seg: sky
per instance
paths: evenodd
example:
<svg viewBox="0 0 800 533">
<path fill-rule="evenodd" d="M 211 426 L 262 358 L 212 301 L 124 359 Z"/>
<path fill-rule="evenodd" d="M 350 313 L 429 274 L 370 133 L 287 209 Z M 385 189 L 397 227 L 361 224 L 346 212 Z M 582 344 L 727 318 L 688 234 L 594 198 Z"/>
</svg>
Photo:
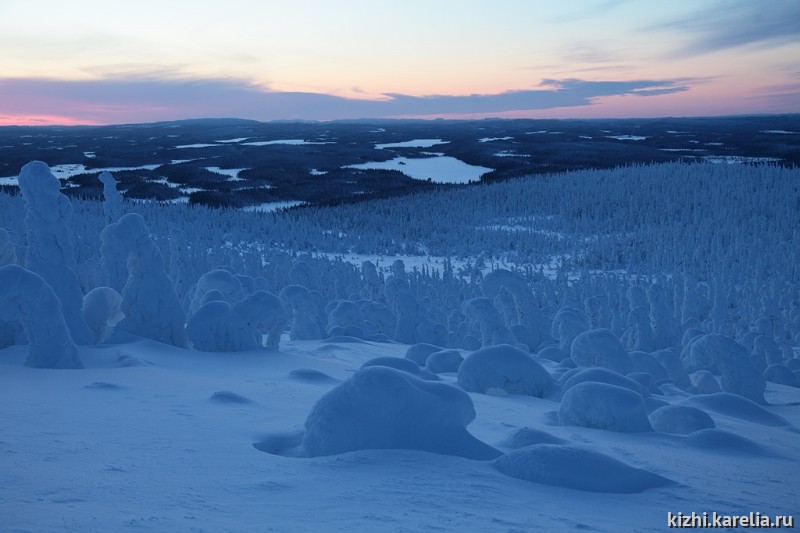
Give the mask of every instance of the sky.
<svg viewBox="0 0 800 533">
<path fill-rule="evenodd" d="M 99 124 L 139 123 L 190 118 L 231 117 L 261 120 L 325 120 L 371 118 L 575 118 L 699 116 L 800 113 L 800 0 L 380 0 L 182 1 L 0 0 L 0 125 Z"/>
</svg>

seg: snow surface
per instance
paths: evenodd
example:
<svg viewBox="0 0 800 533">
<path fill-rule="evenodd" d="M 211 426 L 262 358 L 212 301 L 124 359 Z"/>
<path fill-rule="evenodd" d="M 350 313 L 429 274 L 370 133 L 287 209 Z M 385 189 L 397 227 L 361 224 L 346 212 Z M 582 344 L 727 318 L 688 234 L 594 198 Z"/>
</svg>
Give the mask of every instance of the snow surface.
<svg viewBox="0 0 800 533">
<path fill-rule="evenodd" d="M 430 147 L 442 144 L 448 144 L 450 141 L 444 141 L 441 139 L 413 139 L 413 140 L 391 143 L 383 143 L 374 145 L 376 149 L 397 148 L 430 148 Z"/>
<path fill-rule="evenodd" d="M 511 478 L 494 469 L 493 463 L 412 450 L 364 450 L 306 460 L 264 453 L 251 446 L 276 434 L 299 431 L 317 400 L 374 356 L 403 356 L 407 345 L 282 340 L 280 352 L 261 350 L 233 353 L 193 352 L 131 337 L 126 342 L 79 348 L 85 370 L 37 370 L 22 365 L 27 347 L 17 345 L 0 351 L 0 513 L 3 529 L 11 531 L 425 531 L 564 531 L 582 528 L 599 531 L 664 531 L 667 512 L 794 513 L 800 496 L 796 475 L 800 453 L 797 430 L 764 425 L 706 409 L 719 428 L 686 436 L 655 433 L 629 434 L 553 424 L 549 415 L 559 403 L 532 397 L 470 394 L 478 417 L 466 428 L 476 438 L 504 452 L 513 451 L 502 443 L 522 428 L 537 428 L 575 448 L 586 449 L 675 483 L 634 494 L 590 492 Z M 799 425 L 798 390 L 769 383 L 766 410 Z M 562 484 L 580 482 L 574 465 L 564 463 L 561 470 L 548 473 Z M 585 476 L 583 484 L 613 483 L 599 475 Z M 330 379 L 308 380 L 293 376 L 315 375 L 313 371 Z M 591 463 L 598 473 L 610 467 L 603 461 Z M 666 401 L 679 404 L 682 398 L 665 396 Z M 567 447 L 561 453 L 576 457 Z"/>
</svg>

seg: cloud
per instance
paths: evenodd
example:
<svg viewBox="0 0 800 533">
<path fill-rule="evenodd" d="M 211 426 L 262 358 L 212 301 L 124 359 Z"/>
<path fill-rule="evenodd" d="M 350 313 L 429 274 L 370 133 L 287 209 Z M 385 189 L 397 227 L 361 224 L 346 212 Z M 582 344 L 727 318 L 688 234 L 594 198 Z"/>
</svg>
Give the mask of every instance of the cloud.
<svg viewBox="0 0 800 533">
<path fill-rule="evenodd" d="M 140 78 L 75 81 L 43 79 L 0 79 L 0 116 L 71 116 L 77 121 L 97 123 L 131 123 L 186 118 L 211 117 L 236 117 L 266 120 L 288 119 L 321 120 L 426 116 L 450 116 L 528 111 L 590 105 L 601 97 L 627 95 L 653 96 L 688 90 L 688 83 L 684 80 L 587 81 L 578 79 L 545 80 L 533 89 L 510 91 L 494 94 L 416 96 L 388 92 L 382 100 L 365 100 L 317 93 L 271 91 L 243 81 L 222 79 L 188 80 Z"/>
<path fill-rule="evenodd" d="M 713 7 L 709 7 L 686 16 L 648 28 L 683 33 L 688 37 L 688 43 L 669 54 L 674 57 L 687 57 L 740 47 L 772 47 L 790 43 L 800 43 L 800 3 L 796 0 L 773 0 L 765 1 L 739 0 L 732 0 L 725 2 L 717 2 Z"/>
</svg>

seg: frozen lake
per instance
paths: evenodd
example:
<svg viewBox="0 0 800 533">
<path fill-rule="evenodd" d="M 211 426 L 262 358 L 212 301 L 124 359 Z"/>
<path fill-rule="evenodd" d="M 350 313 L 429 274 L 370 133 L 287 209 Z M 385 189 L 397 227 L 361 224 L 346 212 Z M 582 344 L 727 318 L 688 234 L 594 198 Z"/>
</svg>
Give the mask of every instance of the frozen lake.
<svg viewBox="0 0 800 533">
<path fill-rule="evenodd" d="M 389 170 L 397 170 L 414 179 L 421 180 L 430 180 L 435 183 L 462 184 L 477 181 L 485 174 L 494 170 L 486 167 L 470 165 L 456 158 L 444 156 L 443 157 L 417 158 L 398 157 L 392 160 L 381 162 L 373 162 L 346 166 L 342 168 Z"/>
<path fill-rule="evenodd" d="M 384 143 L 375 145 L 376 149 L 395 148 L 427 148 L 442 144 L 449 144 L 449 141 L 444 141 L 441 139 L 414 139 L 412 140 L 394 143 Z"/>
</svg>

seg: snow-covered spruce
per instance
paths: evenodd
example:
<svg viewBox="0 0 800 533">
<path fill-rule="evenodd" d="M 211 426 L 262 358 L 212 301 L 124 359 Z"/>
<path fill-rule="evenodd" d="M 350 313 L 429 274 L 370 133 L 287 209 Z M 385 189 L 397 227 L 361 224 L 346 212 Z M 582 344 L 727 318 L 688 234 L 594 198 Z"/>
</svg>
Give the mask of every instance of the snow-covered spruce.
<svg viewBox="0 0 800 533">
<path fill-rule="evenodd" d="M 212 291 L 216 291 L 222 296 L 222 300 L 234 305 L 244 298 L 245 293 L 240 280 L 234 274 L 227 270 L 221 269 L 216 269 L 203 274 L 197 281 L 189 307 L 189 317 L 193 314 L 207 301 L 206 294 Z M 214 297 L 219 299 L 219 295 Z"/>
<path fill-rule="evenodd" d="M 289 317 L 278 296 L 259 289 L 234 305 L 234 310 L 249 326 L 257 335 L 257 343 L 261 344 L 260 335 L 266 335 L 266 347 L 275 350 L 279 348 L 280 337 L 288 322 Z"/>
<path fill-rule="evenodd" d="M 541 311 L 528 284 L 520 274 L 504 269 L 497 269 L 485 275 L 481 283 L 481 287 L 487 297 L 494 297 L 506 290 L 514 303 L 514 322 L 505 324 L 510 328 L 515 325 L 521 325 L 526 329 L 528 336 L 529 348 L 534 351 L 544 342 L 551 340 L 549 332 L 550 326 L 547 320 Z"/>
<path fill-rule="evenodd" d="M 123 300 L 121 308 L 126 317 L 116 326 L 116 330 L 130 333 L 180 347 L 186 346 L 185 317 L 182 307 L 174 288 L 164 269 L 164 262 L 160 251 L 151 238 L 143 218 L 137 213 L 129 213 L 120 218 L 119 222 L 106 226 L 101 233 L 102 252 L 113 249 L 115 255 L 121 253 L 127 257 L 127 279 L 121 293 Z"/>
<path fill-rule="evenodd" d="M 406 351 L 405 358 L 410 360 L 420 366 L 424 366 L 430 354 L 443 350 L 442 347 L 426 343 L 418 343 L 408 347 Z"/>
<path fill-rule="evenodd" d="M 314 340 L 323 338 L 323 331 L 311 292 L 306 287 L 299 285 L 290 285 L 283 288 L 279 294 L 279 298 L 290 316 L 290 330 L 289 335 L 291 340 Z"/>
<path fill-rule="evenodd" d="M 15 264 L 17 260 L 15 249 L 8 233 L 4 228 L 0 228 L 0 267 L 11 264 Z"/>
<path fill-rule="evenodd" d="M 481 346 L 486 347 L 501 344 L 505 344 L 516 343 L 509 329 L 505 325 L 502 317 L 499 312 L 490 299 L 483 297 L 478 297 L 467 300 L 463 305 L 463 312 L 467 319 L 478 326 L 481 338 Z"/>
<path fill-rule="evenodd" d="M 558 416 L 561 424 L 608 430 L 627 433 L 652 431 L 643 397 L 639 394 L 629 389 L 609 384 L 589 381 L 577 384 L 565 392 L 561 401 Z"/>
<path fill-rule="evenodd" d="M 99 174 L 98 179 L 103 185 L 103 195 L 104 199 L 103 206 L 103 212 L 106 220 L 106 224 L 115 223 L 122 215 L 122 205 L 123 199 L 121 194 L 117 189 L 117 183 L 110 172 L 104 171 Z"/>
<path fill-rule="evenodd" d="M 91 333 L 84 321 L 81 309 L 83 297 L 76 273 L 77 267 L 74 252 L 74 244 L 70 230 L 73 209 L 69 199 L 60 192 L 60 182 L 51 172 L 49 167 L 41 161 L 33 161 L 23 166 L 19 175 L 19 186 L 27 208 L 25 220 L 28 244 L 25 257 L 25 267 L 43 278 L 52 289 L 61 303 L 64 318 L 73 340 L 79 344 L 91 344 Z"/>
<path fill-rule="evenodd" d="M 441 373 L 457 372 L 464 359 L 460 352 L 454 349 L 447 349 L 436 352 L 430 354 L 425 361 L 425 366 L 428 371 L 436 374 Z"/>
<path fill-rule="evenodd" d="M 466 391 L 487 394 L 513 394 L 526 395 L 544 398 L 556 392 L 557 384 L 545 368 L 520 349 L 510 345 L 498 345 L 479 349 L 469 355 L 459 367 L 457 377 L 458 385 Z"/>
<path fill-rule="evenodd" d="M 17 265 L 7 265 L 0 268 L 0 320 L 20 320 L 28 338 L 29 352 L 24 365 L 36 368 L 70 369 L 83 368 L 76 347 L 71 337 L 63 316 L 61 304 L 51 287 L 38 275 Z"/>
<path fill-rule="evenodd" d="M 349 379 L 328 392 L 315 404 L 306 420 L 300 454 L 310 457 L 333 455 L 355 450 L 374 449 L 414 449 L 481 460 L 495 459 L 501 453 L 475 438 L 465 428 L 476 416 L 471 399 L 465 392 L 453 386 L 437 382 L 423 381 L 407 373 L 383 366 L 373 366 L 359 370 Z"/>
<path fill-rule="evenodd" d="M 383 366 L 406 372 L 424 380 L 433 381 L 439 380 L 438 376 L 428 371 L 424 370 L 418 365 L 409 359 L 397 357 L 385 356 L 371 359 L 362 364 L 361 369 L 373 366 Z"/>
<path fill-rule="evenodd" d="M 650 392 L 639 383 L 629 378 L 611 370 L 600 367 L 591 367 L 589 368 L 579 369 L 563 382 L 562 395 L 570 389 L 580 383 L 587 382 L 593 382 L 606 383 L 631 390 L 646 398 L 650 396 Z"/>
<path fill-rule="evenodd" d="M 649 489 L 674 484 L 671 480 L 648 471 L 633 467 L 615 459 L 595 451 L 567 445 L 547 444 L 536 444 L 504 455 L 495 461 L 494 466 L 500 472 L 508 476 L 550 486 L 565 487 L 578 490 L 606 493 L 637 493 Z"/>
<path fill-rule="evenodd" d="M 723 335 L 711 334 L 699 338 L 692 343 L 689 350 L 689 362 L 692 370 L 708 370 L 713 373 L 718 372 L 721 376 L 721 387 L 723 391 L 740 395 L 761 404 L 765 403 L 764 394 L 766 386 L 766 380 L 762 374 L 754 365 L 746 348 L 731 338 Z"/>
</svg>

